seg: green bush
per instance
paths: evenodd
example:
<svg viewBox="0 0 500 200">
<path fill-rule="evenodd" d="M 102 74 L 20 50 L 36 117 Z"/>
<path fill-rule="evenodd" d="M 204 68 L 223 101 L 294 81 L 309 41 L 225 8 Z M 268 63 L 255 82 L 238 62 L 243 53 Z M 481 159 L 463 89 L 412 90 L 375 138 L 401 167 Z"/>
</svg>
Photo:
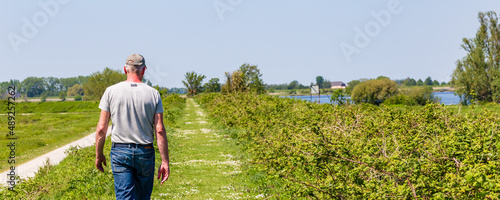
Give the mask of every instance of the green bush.
<svg viewBox="0 0 500 200">
<path fill-rule="evenodd" d="M 497 132 L 500 113 L 487 111 L 452 114 L 443 105 L 431 104 L 418 108 L 356 105 L 346 106 L 333 106 L 329 104 L 316 104 L 289 98 L 282 98 L 244 94 L 236 95 L 215 95 L 199 98 L 211 116 L 217 118 L 220 123 L 230 128 L 235 127 L 246 130 L 237 133 L 237 138 L 243 142 L 252 158 L 248 162 L 248 173 L 263 174 L 264 177 L 255 181 L 261 184 L 260 189 L 268 193 L 273 197 L 287 199 L 306 198 L 329 199 L 382 199 L 387 198 L 410 199 L 478 199 L 497 198 L 500 194 L 500 163 L 499 148 L 500 136 Z"/>
<path fill-rule="evenodd" d="M 75 101 L 82 101 L 82 97 L 80 95 L 76 95 L 74 98 Z"/>
<path fill-rule="evenodd" d="M 430 86 L 425 86 L 421 87 L 415 86 L 417 87 L 412 87 L 400 89 L 399 94 L 398 94 L 394 96 L 390 97 L 384 101 L 384 104 L 389 105 L 399 105 L 397 104 L 404 105 L 412 106 L 421 105 L 425 105 L 429 103 L 435 103 L 439 102 L 439 99 L 434 96 L 432 87 Z"/>
<path fill-rule="evenodd" d="M 166 119 L 166 124 L 171 125 L 175 123 L 176 119 L 177 119 L 184 114 L 185 102 L 186 104 L 186 99 L 179 96 L 179 95 L 174 93 L 167 96 L 162 99 L 162 102 L 164 106 L 164 119 Z"/>
<path fill-rule="evenodd" d="M 398 90 L 396 82 L 393 81 L 387 78 L 382 78 L 380 79 L 374 79 L 361 82 L 354 87 L 351 93 L 351 97 L 353 102 L 360 103 L 368 103 L 377 105 L 381 104 L 385 100 L 397 94 Z"/>
</svg>

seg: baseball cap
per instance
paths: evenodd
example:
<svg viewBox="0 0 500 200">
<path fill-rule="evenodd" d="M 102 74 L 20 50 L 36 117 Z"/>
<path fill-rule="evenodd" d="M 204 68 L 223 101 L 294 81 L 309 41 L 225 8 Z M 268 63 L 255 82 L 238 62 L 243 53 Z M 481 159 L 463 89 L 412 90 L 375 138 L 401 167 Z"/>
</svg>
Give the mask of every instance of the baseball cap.
<svg viewBox="0 0 500 200">
<path fill-rule="evenodd" d="M 145 60 L 143 56 L 139 54 L 131 54 L 131 55 L 127 57 L 126 64 L 128 65 L 141 66 L 145 66 L 146 64 L 145 65 Z"/>
</svg>

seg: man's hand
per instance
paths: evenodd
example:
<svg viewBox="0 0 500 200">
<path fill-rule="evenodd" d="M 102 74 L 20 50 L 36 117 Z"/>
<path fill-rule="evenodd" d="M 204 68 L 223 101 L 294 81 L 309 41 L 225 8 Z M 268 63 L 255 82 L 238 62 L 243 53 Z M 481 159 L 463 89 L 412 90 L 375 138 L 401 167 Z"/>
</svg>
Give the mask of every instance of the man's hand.
<svg viewBox="0 0 500 200">
<path fill-rule="evenodd" d="M 101 156 L 96 157 L 96 163 L 95 161 L 96 168 L 102 172 L 104 172 L 104 170 L 102 164 L 104 164 L 104 166 L 107 166 L 106 161 L 106 159 L 104 155 L 99 155 Z"/>
<path fill-rule="evenodd" d="M 159 167 L 158 174 L 158 178 L 156 179 L 160 179 L 161 176 L 161 184 L 163 184 L 169 177 L 170 171 L 169 164 L 166 162 L 162 162 L 161 166 Z"/>
</svg>

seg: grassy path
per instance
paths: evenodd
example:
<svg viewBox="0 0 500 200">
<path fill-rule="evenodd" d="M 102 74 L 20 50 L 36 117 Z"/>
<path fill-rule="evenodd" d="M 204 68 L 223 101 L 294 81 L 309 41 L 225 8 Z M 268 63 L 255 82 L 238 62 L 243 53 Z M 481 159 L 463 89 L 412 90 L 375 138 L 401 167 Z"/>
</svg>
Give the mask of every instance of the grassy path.
<svg viewBox="0 0 500 200">
<path fill-rule="evenodd" d="M 155 186 L 152 199 L 172 199 L 176 198 L 181 199 L 242 199 L 254 198 L 242 193 L 242 188 L 237 186 L 242 175 L 240 167 L 240 163 L 236 158 L 236 149 L 231 138 L 226 136 L 211 123 L 207 122 L 208 120 L 203 111 L 192 99 L 188 99 L 186 103 L 185 117 L 179 121 L 174 133 L 168 133 L 170 138 L 171 174 L 169 180 L 162 186 Z"/>
</svg>

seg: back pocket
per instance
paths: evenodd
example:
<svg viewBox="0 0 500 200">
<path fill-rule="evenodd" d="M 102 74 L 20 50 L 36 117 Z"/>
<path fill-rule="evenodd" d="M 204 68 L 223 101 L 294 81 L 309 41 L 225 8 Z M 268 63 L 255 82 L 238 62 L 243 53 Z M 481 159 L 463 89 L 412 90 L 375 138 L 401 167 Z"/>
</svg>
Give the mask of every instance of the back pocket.
<svg viewBox="0 0 500 200">
<path fill-rule="evenodd" d="M 154 151 L 153 153 L 147 154 L 143 157 L 140 157 L 139 160 L 138 166 L 140 166 L 140 169 L 137 169 L 139 174 L 147 177 L 153 175 L 154 170 L 155 166 L 154 167 L 155 161 Z"/>
<path fill-rule="evenodd" d="M 117 151 L 118 152 L 112 151 L 111 150 L 110 156 L 111 160 L 111 165 L 113 173 L 118 173 L 127 171 L 127 167 L 128 165 L 127 163 L 129 159 L 127 155 L 123 152 Z"/>
</svg>

